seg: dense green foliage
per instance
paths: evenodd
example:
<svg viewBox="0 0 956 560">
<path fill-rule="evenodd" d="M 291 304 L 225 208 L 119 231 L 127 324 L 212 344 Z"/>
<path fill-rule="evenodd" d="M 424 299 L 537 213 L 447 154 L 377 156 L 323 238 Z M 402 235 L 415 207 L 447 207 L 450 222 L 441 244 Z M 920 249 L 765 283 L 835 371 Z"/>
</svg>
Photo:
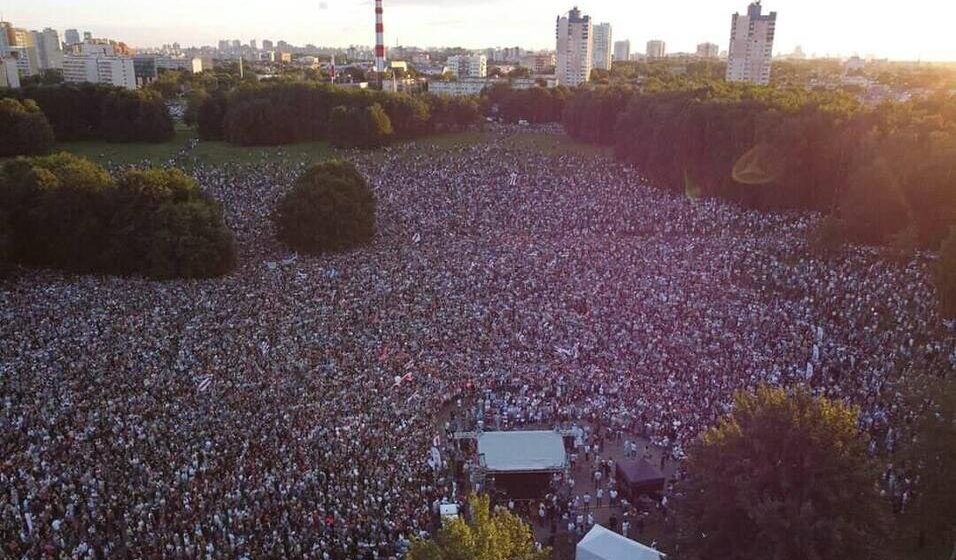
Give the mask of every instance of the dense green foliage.
<svg viewBox="0 0 956 560">
<path fill-rule="evenodd" d="M 194 102 L 198 107 L 196 118 L 203 139 L 222 139 L 238 145 L 273 145 L 326 140 L 342 146 L 378 146 L 393 139 L 401 140 L 418 138 L 438 130 L 456 130 L 480 123 L 479 105 L 472 100 L 439 100 L 429 96 L 415 96 L 377 91 L 355 90 L 305 82 L 280 83 L 245 85 L 227 94 L 219 92 Z M 333 111 L 340 107 L 345 108 L 336 115 L 336 124 L 332 125 Z M 357 130 L 342 134 L 351 127 Z"/>
<path fill-rule="evenodd" d="M 221 275 L 234 267 L 235 253 L 232 235 L 226 227 L 219 206 L 200 193 L 195 182 L 178 170 L 129 171 L 115 180 L 102 168 L 86 160 L 62 153 L 46 157 L 10 161 L 0 171 L 0 208 L 5 209 L 7 241 L 6 249 L 10 262 L 31 266 L 48 267 L 83 273 L 141 274 L 156 278 L 191 278 Z"/>
<path fill-rule="evenodd" d="M 16 90 L 0 90 L 0 97 L 15 97 L 35 100 L 53 128 L 57 141 L 102 140 L 110 142 L 166 142 L 174 136 L 173 122 L 163 99 L 154 92 L 140 90 L 132 91 L 109 86 L 90 84 L 64 84 L 60 85 L 26 87 Z"/>
<path fill-rule="evenodd" d="M 330 115 L 330 135 L 333 145 L 343 147 L 376 148 L 387 144 L 393 135 L 393 130 L 390 119 L 381 106 L 377 103 L 366 107 L 353 107 L 339 106 L 334 108 Z"/>
<path fill-rule="evenodd" d="M 310 254 L 318 254 L 329 251 L 343 251 L 370 242 L 374 236 L 376 220 L 374 195 L 366 181 L 352 164 L 339 161 L 332 161 L 311 166 L 297 181 L 293 189 L 279 201 L 273 217 L 279 239 L 295 250 Z"/>
<path fill-rule="evenodd" d="M 601 87 L 579 93 L 568 105 L 563 117 L 567 132 L 576 139 L 614 146 L 617 157 L 639 169 L 652 183 L 678 192 L 687 192 L 689 184 L 703 196 L 724 198 L 756 209 L 796 208 L 835 212 L 844 234 L 851 240 L 884 244 L 909 233 L 918 246 L 936 248 L 956 220 L 956 98 L 944 96 L 902 104 L 889 104 L 873 109 L 863 108 L 848 94 L 713 84 L 693 89 L 665 89 L 655 92 L 623 86 Z"/>
<path fill-rule="evenodd" d="M 754 395 L 738 395 L 733 413 L 707 432 L 689 449 L 686 481 L 681 482 L 675 508 L 678 525 L 678 557 L 689 559 L 749 560 L 759 558 L 798 560 L 832 558 L 869 560 L 883 557 L 889 509 L 877 491 L 878 467 L 867 454 L 866 440 L 859 434 L 856 410 L 841 403 L 813 397 L 806 388 L 789 392 L 762 386 Z"/>
<path fill-rule="evenodd" d="M 571 90 L 563 86 L 555 88 L 548 88 L 536 87 L 528 89 L 513 89 L 506 85 L 500 85 L 487 90 L 484 95 L 490 105 L 497 108 L 498 116 L 507 122 L 514 123 L 524 120 L 533 124 L 560 122 L 566 104 L 572 95 Z"/>
<path fill-rule="evenodd" d="M 941 310 L 942 315 L 948 319 L 956 319 L 956 227 L 954 227 L 942 244 L 935 273 L 936 286 L 940 296 Z"/>
<path fill-rule="evenodd" d="M 51 149 L 55 141 L 53 131 L 48 121 L 34 101 L 27 99 L 22 102 L 15 99 L 0 99 L 0 153 L 0 157 L 6 157 L 18 155 L 40 155 L 48 153 Z"/>
<path fill-rule="evenodd" d="M 932 559 L 951 558 L 956 552 L 956 479 L 953 475 L 956 470 L 956 377 L 937 374 L 917 376 L 909 391 L 912 410 L 916 411 L 915 420 L 909 427 L 914 436 L 903 453 L 904 464 L 910 466 L 910 474 L 917 482 L 913 501 L 904 513 L 902 521 L 903 536 L 900 540 L 907 558 L 920 559 Z"/>
<path fill-rule="evenodd" d="M 551 557 L 551 550 L 535 551 L 533 531 L 530 526 L 509 511 L 502 509 L 491 512 L 489 497 L 473 495 L 469 498 L 470 522 L 459 519 L 453 520 L 440 530 L 433 540 L 415 540 L 408 556 L 408 560 L 545 560 Z"/>
</svg>

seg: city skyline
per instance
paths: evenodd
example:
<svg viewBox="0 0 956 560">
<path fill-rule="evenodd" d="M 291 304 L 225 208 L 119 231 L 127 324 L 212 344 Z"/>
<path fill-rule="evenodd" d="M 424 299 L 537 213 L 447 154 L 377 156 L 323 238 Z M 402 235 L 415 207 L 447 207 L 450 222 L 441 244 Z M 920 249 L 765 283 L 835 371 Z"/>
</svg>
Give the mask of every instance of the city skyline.
<svg viewBox="0 0 956 560">
<path fill-rule="evenodd" d="M 730 18 L 734 12 L 746 12 L 748 0 L 689 0 L 678 3 L 624 4 L 610 0 L 583 2 L 533 0 L 517 5 L 500 0 L 488 0 L 479 4 L 459 0 L 386 0 L 386 44 L 425 47 L 448 46 L 474 49 L 492 47 L 520 46 L 535 49 L 554 49 L 554 18 L 577 5 L 596 22 L 608 22 L 613 26 L 615 39 L 626 39 L 639 46 L 652 39 L 666 40 L 669 52 L 695 52 L 697 43 L 712 42 L 727 50 Z M 92 0 L 79 4 L 62 0 L 35 0 L 27 4 L 0 3 L 3 17 L 19 26 L 34 29 L 46 28 L 92 30 L 95 36 L 110 37 L 144 49 L 178 41 L 185 46 L 216 45 L 219 39 L 241 39 L 245 45 L 253 39 L 285 40 L 292 44 L 337 47 L 374 44 L 372 2 L 368 0 L 281 0 L 265 11 L 237 10 L 225 0 L 207 0 L 200 6 L 184 0 L 171 0 L 160 5 L 141 1 L 115 2 Z M 781 14 L 774 54 L 790 53 L 799 44 L 808 55 L 827 56 L 871 55 L 898 60 L 956 61 L 956 41 L 945 41 L 947 23 L 956 17 L 956 7 L 941 0 L 912 0 L 904 11 L 888 7 L 873 10 L 870 4 L 857 0 L 834 3 L 821 0 L 766 0 L 764 9 Z"/>
</svg>

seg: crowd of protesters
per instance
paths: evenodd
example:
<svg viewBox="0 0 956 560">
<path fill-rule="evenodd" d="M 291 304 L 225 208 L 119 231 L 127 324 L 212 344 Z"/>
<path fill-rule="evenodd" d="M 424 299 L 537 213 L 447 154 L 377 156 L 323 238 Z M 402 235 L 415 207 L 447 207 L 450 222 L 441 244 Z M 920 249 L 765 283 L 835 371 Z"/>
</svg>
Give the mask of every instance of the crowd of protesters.
<svg viewBox="0 0 956 560">
<path fill-rule="evenodd" d="M 585 423 L 621 439 L 642 436 L 679 461 L 688 442 L 730 409 L 734 393 L 761 385 L 806 383 L 822 394 L 861 405 L 861 424 L 882 450 L 896 444 L 901 375 L 907 371 L 937 371 L 954 367 L 954 343 L 939 319 L 925 261 L 897 263 L 858 247 L 826 261 L 812 256 L 803 239 L 818 218 L 802 214 L 764 214 L 710 201 L 677 197 L 645 186 L 639 173 L 598 157 L 540 152 L 500 131 L 491 140 L 449 147 L 409 144 L 354 157 L 377 193 L 378 233 L 372 245 L 349 253 L 299 259 L 275 241 L 268 214 L 304 166 L 273 161 L 247 165 L 196 165 L 193 172 L 203 189 L 222 202 L 239 246 L 239 268 L 217 280 L 160 282 L 22 270 L 0 286 L 0 558 L 258 558 L 381 559 L 401 557 L 410 539 L 433 531 L 436 504 L 461 492 L 446 471 L 448 445 L 442 419 L 459 398 L 482 402 L 502 426 Z M 429 465 L 433 444 L 444 458 Z"/>
</svg>

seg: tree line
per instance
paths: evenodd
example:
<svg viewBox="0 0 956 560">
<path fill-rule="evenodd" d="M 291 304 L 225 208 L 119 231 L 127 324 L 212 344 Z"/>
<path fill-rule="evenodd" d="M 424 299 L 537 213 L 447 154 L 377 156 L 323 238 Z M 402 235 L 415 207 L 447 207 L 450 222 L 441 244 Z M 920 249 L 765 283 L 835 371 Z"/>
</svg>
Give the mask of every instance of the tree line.
<svg viewBox="0 0 956 560">
<path fill-rule="evenodd" d="M 0 98 L 12 98 L 20 101 L 33 100 L 52 126 L 56 140 L 62 142 L 96 140 L 119 143 L 136 142 L 147 142 L 156 143 L 168 141 L 175 135 L 173 121 L 162 97 L 157 92 L 142 90 L 132 91 L 117 87 L 95 84 L 61 84 L 24 87 L 16 90 L 0 90 Z"/>
<path fill-rule="evenodd" d="M 52 268 L 78 273 L 139 274 L 158 279 L 211 277 L 224 274 L 233 268 L 235 261 L 234 237 L 225 224 L 220 206 L 200 191 L 195 181 L 178 170 L 130 170 L 114 178 L 104 169 L 87 160 L 61 153 L 50 156 L 12 160 L 0 167 L 0 263 Z"/>
<path fill-rule="evenodd" d="M 374 147 L 388 144 L 392 141 L 418 138 L 437 131 L 459 130 L 479 123 L 482 115 L 477 98 L 445 98 L 363 90 L 355 90 L 304 82 L 243 85 L 228 92 L 221 89 L 193 100 L 200 138 L 208 140 L 221 140 L 240 145 L 272 145 L 329 140 L 343 146 Z"/>
</svg>

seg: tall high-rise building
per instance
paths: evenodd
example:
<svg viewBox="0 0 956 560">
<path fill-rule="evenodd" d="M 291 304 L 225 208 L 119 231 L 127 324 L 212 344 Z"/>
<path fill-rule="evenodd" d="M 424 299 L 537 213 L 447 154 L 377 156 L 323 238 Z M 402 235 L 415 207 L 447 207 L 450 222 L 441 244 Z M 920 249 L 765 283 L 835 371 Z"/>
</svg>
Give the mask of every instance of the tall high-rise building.
<svg viewBox="0 0 956 560">
<path fill-rule="evenodd" d="M 612 29 L 610 23 L 602 23 L 593 27 L 593 39 L 592 64 L 594 68 L 607 70 L 611 70 L 612 54 Z"/>
<path fill-rule="evenodd" d="M 263 40 L 262 43 L 262 49 L 266 51 L 269 51 L 274 50 L 274 45 L 273 41 L 269 40 Z"/>
<path fill-rule="evenodd" d="M 80 35 L 77 29 L 67 29 L 64 34 L 64 40 L 67 45 L 71 45 L 80 43 L 81 41 Z"/>
<path fill-rule="evenodd" d="M 664 58 L 666 55 L 666 43 L 662 40 L 652 40 L 647 42 L 646 47 L 646 56 L 651 59 Z"/>
<path fill-rule="evenodd" d="M 236 39 L 237 40 L 232 40 L 231 45 L 231 46 L 233 50 L 239 52 L 237 51 L 241 50 L 242 45 L 241 41 Z"/>
<path fill-rule="evenodd" d="M 746 82 L 761 85 L 769 84 L 771 71 L 773 43 L 774 39 L 777 13 L 762 14 L 761 1 L 757 0 L 749 5 L 746 16 L 736 13 L 732 16 L 732 26 L 726 80 L 732 82 Z"/>
<path fill-rule="evenodd" d="M 16 89 L 20 87 L 19 74 L 17 66 L 17 61 L 11 57 L 6 57 L 0 52 L 0 88 L 9 88 Z"/>
<path fill-rule="evenodd" d="M 86 30 L 83 34 L 83 40 L 84 42 L 88 42 L 93 40 L 93 36 L 91 32 Z"/>
<path fill-rule="evenodd" d="M 486 55 L 456 55 L 448 58 L 446 65 L 451 73 L 457 78 L 475 77 L 479 77 L 483 78 L 487 76 L 487 62 L 488 60 Z"/>
<path fill-rule="evenodd" d="M 559 83 L 571 87 L 577 86 L 589 81 L 592 67 L 593 47 L 592 22 L 589 16 L 583 16 L 578 8 L 574 7 L 566 16 L 558 16 L 556 24 L 556 59 L 556 76 Z"/>
<path fill-rule="evenodd" d="M 614 53 L 613 55 L 614 61 L 628 61 L 630 58 L 631 48 L 631 44 L 629 40 L 624 40 L 622 41 L 618 41 L 614 43 Z"/>
<path fill-rule="evenodd" d="M 230 44 L 228 40 L 219 40 L 218 43 L 218 49 L 220 53 L 224 53 L 228 51 L 230 48 Z"/>
<path fill-rule="evenodd" d="M 254 38 L 253 40 L 250 40 L 250 46 L 253 51 L 257 50 L 257 42 Z"/>
<path fill-rule="evenodd" d="M 12 24 L 5 21 L 0 21 L 0 56 L 9 55 L 11 46 L 10 42 L 10 38 L 12 35 Z"/>
<path fill-rule="evenodd" d="M 40 72 L 40 62 L 36 44 L 33 33 L 25 29 L 12 27 L 12 24 L 4 22 L 5 25 L 0 26 L 0 31 L 5 31 L 7 43 L 6 51 L 16 59 L 18 68 L 21 76 L 33 76 Z"/>
<path fill-rule="evenodd" d="M 55 69 L 62 69 L 63 65 L 63 51 L 58 32 L 50 28 L 46 28 L 41 32 L 33 31 L 33 37 L 37 48 L 39 63 L 40 70 Z"/>
<path fill-rule="evenodd" d="M 702 43 L 697 45 L 697 50 L 696 55 L 701 58 L 718 58 L 719 54 L 719 47 L 717 44 L 706 42 L 708 43 Z"/>
</svg>

